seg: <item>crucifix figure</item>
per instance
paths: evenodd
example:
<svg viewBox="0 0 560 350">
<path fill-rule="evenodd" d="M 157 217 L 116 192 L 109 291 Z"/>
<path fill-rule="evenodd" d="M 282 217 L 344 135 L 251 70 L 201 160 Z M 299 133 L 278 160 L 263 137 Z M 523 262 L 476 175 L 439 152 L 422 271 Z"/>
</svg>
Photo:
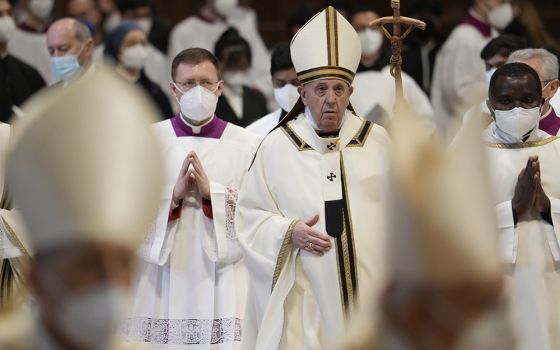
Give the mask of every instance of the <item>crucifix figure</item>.
<svg viewBox="0 0 560 350">
<path fill-rule="evenodd" d="M 393 11 L 393 16 L 380 18 L 370 23 L 370 26 L 378 27 L 391 42 L 392 52 L 390 63 L 391 63 L 391 75 L 395 78 L 396 88 L 396 95 L 397 101 L 403 101 L 403 96 L 404 98 L 401 73 L 402 59 L 401 52 L 403 40 L 416 28 L 423 30 L 426 28 L 426 23 L 412 18 L 404 17 L 400 15 L 400 0 L 391 0 L 391 7 Z M 392 33 L 384 26 L 393 24 Z M 403 34 L 403 27 L 406 28 Z"/>
</svg>

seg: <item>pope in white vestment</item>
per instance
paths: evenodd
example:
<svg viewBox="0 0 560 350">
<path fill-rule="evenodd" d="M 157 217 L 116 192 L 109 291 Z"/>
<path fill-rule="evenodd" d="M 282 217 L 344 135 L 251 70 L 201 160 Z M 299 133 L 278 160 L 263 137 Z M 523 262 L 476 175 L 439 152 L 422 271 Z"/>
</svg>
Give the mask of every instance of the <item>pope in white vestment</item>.
<svg viewBox="0 0 560 350">
<path fill-rule="evenodd" d="M 234 349 L 239 347 L 242 335 L 241 328 L 245 307 L 247 284 L 247 274 L 234 226 L 234 219 L 239 188 L 257 148 L 257 138 L 247 131 L 213 116 L 203 125 L 195 126 L 188 123 L 181 112 L 171 119 L 155 124 L 154 129 L 163 146 L 166 165 L 166 185 L 161 197 L 159 215 L 140 251 L 141 263 L 131 315 L 124 326 L 124 332 L 128 340 L 143 343 L 151 349 Z M 186 197 L 179 206 L 170 212 L 173 191 L 185 157 L 194 150 L 202 164 L 210 182 L 210 200 L 204 200 L 197 194 Z"/>
<path fill-rule="evenodd" d="M 244 249 L 246 262 L 251 278 L 243 340 L 243 349 L 322 349 L 340 334 L 356 309 L 375 301 L 379 291 L 384 285 L 384 226 L 381 214 L 389 162 L 389 138 L 383 128 L 354 114 L 348 107 L 348 99 L 341 116 L 342 122 L 337 132 L 322 133 L 309 105 L 305 108 L 303 96 L 278 127 L 264 139 L 241 190 L 236 224 Z M 292 40 L 291 53 L 298 77 L 303 84 L 299 94 L 306 94 L 305 89 L 329 84 L 350 86 L 362 52 L 358 34 L 339 13 L 330 7 L 311 19 Z M 319 252 L 313 243 L 296 243 L 296 229 L 303 221 L 332 243 L 332 249 Z"/>
</svg>

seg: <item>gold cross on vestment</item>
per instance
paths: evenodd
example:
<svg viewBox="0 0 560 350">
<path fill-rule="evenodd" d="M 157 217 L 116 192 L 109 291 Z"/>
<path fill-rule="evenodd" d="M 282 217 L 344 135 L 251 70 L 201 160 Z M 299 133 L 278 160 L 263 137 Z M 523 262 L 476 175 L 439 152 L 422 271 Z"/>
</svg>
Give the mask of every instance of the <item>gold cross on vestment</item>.
<svg viewBox="0 0 560 350">
<path fill-rule="evenodd" d="M 391 7 L 393 11 L 393 16 L 380 18 L 371 22 L 370 26 L 378 27 L 391 42 L 392 51 L 391 62 L 391 75 L 395 78 L 396 88 L 396 96 L 398 102 L 403 101 L 403 89 L 401 73 L 402 61 L 401 51 L 403 40 L 416 28 L 423 30 L 426 28 L 426 23 L 409 17 L 404 17 L 400 15 L 400 0 L 391 0 Z M 393 27 L 392 34 L 385 26 L 388 25 L 392 25 Z M 403 34 L 403 26 L 406 28 Z"/>
</svg>

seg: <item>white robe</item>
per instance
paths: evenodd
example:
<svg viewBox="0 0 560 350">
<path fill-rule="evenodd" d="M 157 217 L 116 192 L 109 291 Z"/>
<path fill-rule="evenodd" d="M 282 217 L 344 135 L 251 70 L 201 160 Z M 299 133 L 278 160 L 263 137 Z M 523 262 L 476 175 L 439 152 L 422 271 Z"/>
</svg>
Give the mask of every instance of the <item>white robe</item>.
<svg viewBox="0 0 560 350">
<path fill-rule="evenodd" d="M 383 128 L 354 115 L 348 111 L 338 138 L 320 138 L 304 114 L 268 135 L 263 142 L 240 193 L 236 223 L 251 278 L 243 340 L 243 349 L 321 349 L 344 330 L 347 310 L 352 317 L 355 307 L 369 307 L 367 302 L 376 302 L 376 297 L 385 284 L 385 230 L 382 211 L 389 161 L 389 138 Z M 313 227 L 325 233 L 328 222 L 342 217 L 338 231 L 329 233 L 341 237 L 333 240 L 333 249 L 321 257 L 293 247 L 288 234 L 297 220 L 311 218 L 316 214 L 320 215 L 319 222 Z M 342 203 L 341 208 L 327 216 L 325 212 L 326 205 L 333 202 Z M 347 290 L 349 296 L 346 301 L 343 296 Z M 356 276 L 357 282 L 353 283 L 352 276 Z"/>
<path fill-rule="evenodd" d="M 357 74 L 353 82 L 354 91 L 350 99 L 353 106 L 357 113 L 367 119 L 388 128 L 390 123 L 389 117 L 393 114 L 396 100 L 395 93 L 395 81 L 390 72 L 390 67 L 388 66 L 380 71 L 366 71 Z M 435 122 L 434 111 L 428 98 L 424 92 L 410 76 L 402 71 L 403 86 L 403 90 L 405 98 L 412 108 L 425 123 L 428 129 L 435 130 Z"/>
<path fill-rule="evenodd" d="M 431 98 L 438 124 L 438 129 L 445 134 L 456 129 L 459 125 L 464 114 L 472 105 L 478 102 L 473 95 L 480 91 L 484 93 L 487 91 L 487 84 L 484 63 L 480 57 L 480 53 L 484 47 L 491 39 L 482 35 L 474 26 L 464 23 L 457 26 L 452 32 L 438 54 L 435 63 Z"/>
<path fill-rule="evenodd" d="M 500 142 L 501 138 L 494 131 L 495 123 L 492 123 L 485 132 L 484 137 L 486 142 L 491 176 L 495 199 L 503 260 L 510 269 L 512 301 L 518 320 L 520 331 L 520 340 L 519 349 L 560 349 L 560 342 L 560 270 L 560 181 L 560 140 L 553 137 L 540 130 L 535 130 L 526 143 L 510 143 Z M 538 213 L 523 214 L 515 225 L 511 204 L 520 171 L 526 167 L 529 156 L 538 156 L 540 161 L 541 181 L 544 190 L 550 200 L 553 225 L 548 224 Z"/>
<path fill-rule="evenodd" d="M 233 224 L 238 189 L 252 159 L 257 146 L 257 138 L 243 129 L 228 123 L 220 139 L 195 136 L 177 137 L 169 119 L 156 124 L 154 128 L 162 143 L 166 160 L 166 185 L 162 194 L 160 212 L 140 251 L 141 261 L 131 315 L 122 329 L 128 341 L 148 343 L 150 349 L 236 349 L 240 345 L 241 327 L 245 306 L 247 282 L 246 271 Z M 188 197 L 184 200 L 180 219 L 168 222 L 172 192 L 184 159 L 191 150 L 196 151 L 210 180 L 213 220 L 206 217 L 202 210 L 200 197 Z"/>
<path fill-rule="evenodd" d="M 47 37 L 45 33 L 30 33 L 20 29 L 16 29 L 13 36 L 8 43 L 8 51 L 9 53 L 35 68 L 41 75 L 47 84 L 48 85 L 54 84 L 58 80 L 52 71 L 51 64 L 51 59 L 47 47 Z"/>
<path fill-rule="evenodd" d="M 259 90 L 270 100 L 272 99 L 272 87 L 270 83 L 270 55 L 259 33 L 257 23 L 257 17 L 254 10 L 237 6 L 224 22 L 218 21 L 210 23 L 196 16 L 189 17 L 177 24 L 171 33 L 169 44 L 168 55 L 171 61 L 179 52 L 189 48 L 199 47 L 214 52 L 214 47 L 220 36 L 231 26 L 235 27 L 243 38 L 249 43 L 252 54 L 252 62 L 247 84 Z"/>
<path fill-rule="evenodd" d="M 246 127 L 247 130 L 252 132 L 262 140 L 279 122 L 280 117 L 283 109 L 278 109 L 273 112 L 267 115 L 262 117 Z"/>
</svg>

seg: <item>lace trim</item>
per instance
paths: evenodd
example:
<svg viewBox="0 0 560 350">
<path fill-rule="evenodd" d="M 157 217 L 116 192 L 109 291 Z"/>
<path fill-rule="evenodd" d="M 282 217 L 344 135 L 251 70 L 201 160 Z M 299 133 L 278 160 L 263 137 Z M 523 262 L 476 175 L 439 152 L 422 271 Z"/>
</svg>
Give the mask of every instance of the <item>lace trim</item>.
<svg viewBox="0 0 560 350">
<path fill-rule="evenodd" d="M 225 212 L 226 216 L 225 225 L 226 235 L 228 239 L 236 240 L 237 238 L 235 227 L 235 216 L 236 208 L 238 197 L 238 190 L 234 188 L 227 187 L 225 193 L 226 200 L 225 201 Z"/>
<path fill-rule="evenodd" d="M 238 318 L 225 318 L 212 320 L 192 319 L 163 319 L 141 318 L 127 319 L 120 330 L 126 341 L 153 344 L 186 345 L 203 344 L 217 344 L 241 341 L 241 325 L 242 321 Z"/>
</svg>

